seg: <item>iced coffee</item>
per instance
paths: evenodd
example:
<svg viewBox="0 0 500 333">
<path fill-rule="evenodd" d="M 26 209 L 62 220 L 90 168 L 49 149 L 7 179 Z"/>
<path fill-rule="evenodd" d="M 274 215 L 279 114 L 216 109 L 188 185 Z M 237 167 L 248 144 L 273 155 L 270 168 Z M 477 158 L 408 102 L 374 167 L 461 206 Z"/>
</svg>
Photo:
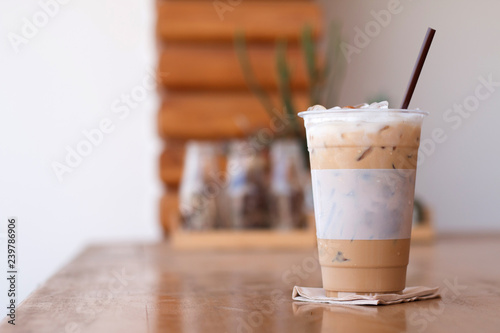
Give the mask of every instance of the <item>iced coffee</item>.
<svg viewBox="0 0 500 333">
<path fill-rule="evenodd" d="M 331 297 L 340 292 L 377 293 L 384 292 L 397 292 L 405 289 L 406 268 L 408 264 L 417 158 L 422 120 L 426 113 L 418 110 L 398 110 L 388 109 L 387 101 L 354 107 L 326 109 L 318 106 L 300 114 L 305 122 L 310 159 L 319 254 L 324 288 Z"/>
</svg>

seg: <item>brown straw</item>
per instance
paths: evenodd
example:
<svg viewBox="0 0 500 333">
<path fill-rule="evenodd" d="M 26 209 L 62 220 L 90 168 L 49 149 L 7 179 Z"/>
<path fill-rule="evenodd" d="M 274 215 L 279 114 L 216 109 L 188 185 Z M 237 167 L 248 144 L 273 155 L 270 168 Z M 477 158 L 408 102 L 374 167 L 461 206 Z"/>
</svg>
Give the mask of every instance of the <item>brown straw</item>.
<svg viewBox="0 0 500 333">
<path fill-rule="evenodd" d="M 418 80 L 425 61 L 427 55 L 431 45 L 436 30 L 432 29 L 433 28 L 428 28 L 427 32 L 414 68 L 412 75 L 409 82 L 404 100 L 401 106 L 401 109 L 407 109 L 409 105 Z"/>
</svg>

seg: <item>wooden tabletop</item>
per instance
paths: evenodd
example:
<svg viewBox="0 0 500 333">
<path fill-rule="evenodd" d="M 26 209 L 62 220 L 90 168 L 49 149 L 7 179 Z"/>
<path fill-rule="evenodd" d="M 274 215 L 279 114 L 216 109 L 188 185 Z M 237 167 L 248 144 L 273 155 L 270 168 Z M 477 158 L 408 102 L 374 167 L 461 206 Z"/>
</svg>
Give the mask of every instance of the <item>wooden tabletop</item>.
<svg viewBox="0 0 500 333">
<path fill-rule="evenodd" d="M 407 285 L 440 286 L 443 298 L 386 306 L 324 306 L 291 301 L 292 285 L 321 286 L 319 267 L 315 264 L 315 250 L 306 251 L 175 252 L 166 244 L 143 245 L 139 244 L 93 246 L 88 248 L 26 299 L 18 308 L 15 328 L 4 320 L 0 326 L 0 332 L 107 332 L 292 332 L 402 332 L 498 332 L 500 325 L 500 236 L 450 237 L 438 240 L 434 245 L 412 245 Z"/>
</svg>

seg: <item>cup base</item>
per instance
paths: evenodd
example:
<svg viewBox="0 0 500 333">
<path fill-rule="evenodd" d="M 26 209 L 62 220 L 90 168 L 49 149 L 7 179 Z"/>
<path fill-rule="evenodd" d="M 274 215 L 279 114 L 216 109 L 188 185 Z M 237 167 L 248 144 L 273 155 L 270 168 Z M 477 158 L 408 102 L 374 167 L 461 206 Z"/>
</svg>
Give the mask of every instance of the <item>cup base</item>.
<svg viewBox="0 0 500 333">
<path fill-rule="evenodd" d="M 377 295 L 384 294 L 402 294 L 402 290 L 398 291 L 382 292 L 348 292 L 342 291 L 344 292 L 337 291 L 333 291 L 325 290 L 325 293 L 327 297 L 334 297 L 336 298 L 343 297 L 349 294 L 350 295 L 355 294 L 353 295 L 358 295 L 371 296 L 377 294 Z"/>
<path fill-rule="evenodd" d="M 377 293 L 399 293 L 405 288 L 406 276 L 406 265 L 395 267 L 343 267 L 321 266 L 322 273 L 323 287 L 326 292 L 326 296 L 331 297 L 338 297 L 338 293 L 354 293 L 367 295 Z"/>
</svg>

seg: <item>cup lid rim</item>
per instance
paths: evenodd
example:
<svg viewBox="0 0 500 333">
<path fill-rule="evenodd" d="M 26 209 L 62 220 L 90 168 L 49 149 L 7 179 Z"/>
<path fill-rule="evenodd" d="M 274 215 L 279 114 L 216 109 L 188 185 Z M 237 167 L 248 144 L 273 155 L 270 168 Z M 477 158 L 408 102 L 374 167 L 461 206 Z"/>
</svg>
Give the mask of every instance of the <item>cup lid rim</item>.
<svg viewBox="0 0 500 333">
<path fill-rule="evenodd" d="M 396 113 L 409 114 L 420 114 L 425 116 L 429 115 L 429 112 L 418 109 L 377 109 L 373 108 L 353 109 L 335 109 L 331 109 L 319 110 L 303 111 L 299 112 L 298 116 L 302 117 L 310 115 L 333 114 L 345 114 L 368 113 L 391 113 L 398 114 Z"/>
</svg>

